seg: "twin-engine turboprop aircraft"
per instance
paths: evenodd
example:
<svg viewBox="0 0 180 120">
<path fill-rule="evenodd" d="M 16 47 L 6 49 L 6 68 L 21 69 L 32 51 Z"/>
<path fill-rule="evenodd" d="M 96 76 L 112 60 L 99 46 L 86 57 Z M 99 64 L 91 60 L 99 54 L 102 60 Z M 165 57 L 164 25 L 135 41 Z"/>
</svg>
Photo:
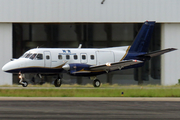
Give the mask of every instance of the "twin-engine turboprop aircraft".
<svg viewBox="0 0 180 120">
<path fill-rule="evenodd" d="M 24 53 L 20 58 L 12 60 L 3 66 L 2 71 L 6 72 L 19 74 L 20 81 L 18 82 L 25 88 L 28 84 L 24 77 L 24 74 L 32 73 L 38 75 L 41 79 L 41 75 L 45 75 L 56 74 L 57 78 L 54 82 L 55 87 L 60 87 L 62 82 L 62 78 L 60 74 L 65 72 L 68 74 L 75 76 L 86 76 L 90 78 L 93 82 L 94 87 L 99 87 L 102 83 L 95 77 L 98 75 L 114 71 L 140 67 L 144 65 L 144 62 L 151 59 L 151 57 L 157 56 L 177 49 L 173 48 L 170 48 L 149 53 L 147 53 L 150 41 L 154 27 L 155 23 L 154 21 L 146 21 L 143 25 L 133 43 L 132 46 L 115 47 L 109 48 L 97 49 L 93 48 L 89 49 L 84 49 L 80 47 L 78 48 L 40 48 L 32 49 Z"/>
</svg>

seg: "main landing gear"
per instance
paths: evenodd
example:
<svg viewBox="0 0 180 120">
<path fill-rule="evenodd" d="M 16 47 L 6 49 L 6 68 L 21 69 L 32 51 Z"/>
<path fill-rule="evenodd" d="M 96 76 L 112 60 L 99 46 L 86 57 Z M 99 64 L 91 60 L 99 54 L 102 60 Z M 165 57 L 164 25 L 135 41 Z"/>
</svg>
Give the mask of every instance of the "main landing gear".
<svg viewBox="0 0 180 120">
<path fill-rule="evenodd" d="M 62 74 L 60 77 L 59 74 L 57 78 L 54 82 L 54 86 L 56 87 L 60 87 L 62 83 Z M 93 80 L 93 86 L 96 87 L 100 87 L 101 85 L 100 79 L 99 81 L 96 77 L 92 76 L 94 77 L 90 77 L 91 80 Z"/>
<path fill-rule="evenodd" d="M 58 74 L 58 77 L 54 82 L 55 87 L 60 87 L 62 83 L 62 76 L 61 78 Z"/>
<path fill-rule="evenodd" d="M 91 80 L 93 80 L 93 86 L 96 87 L 100 87 L 101 83 L 100 80 L 96 79 L 96 77 L 90 77 Z"/>
<path fill-rule="evenodd" d="M 26 81 L 24 81 L 24 74 L 21 74 L 20 72 L 19 77 L 20 81 L 19 82 L 23 87 L 27 87 L 28 86 L 28 82 Z"/>
</svg>

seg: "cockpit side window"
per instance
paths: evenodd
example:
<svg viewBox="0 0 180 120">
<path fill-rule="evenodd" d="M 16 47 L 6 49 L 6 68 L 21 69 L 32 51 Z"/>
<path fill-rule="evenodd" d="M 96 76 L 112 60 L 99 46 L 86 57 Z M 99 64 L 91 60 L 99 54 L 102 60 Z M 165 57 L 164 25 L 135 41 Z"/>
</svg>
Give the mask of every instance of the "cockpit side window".
<svg viewBox="0 0 180 120">
<path fill-rule="evenodd" d="M 41 54 L 39 53 L 36 58 L 38 60 L 42 60 L 43 58 L 43 54 Z"/>
<path fill-rule="evenodd" d="M 35 52 L 30 58 L 30 59 L 34 59 L 35 58 L 37 54 Z"/>
</svg>

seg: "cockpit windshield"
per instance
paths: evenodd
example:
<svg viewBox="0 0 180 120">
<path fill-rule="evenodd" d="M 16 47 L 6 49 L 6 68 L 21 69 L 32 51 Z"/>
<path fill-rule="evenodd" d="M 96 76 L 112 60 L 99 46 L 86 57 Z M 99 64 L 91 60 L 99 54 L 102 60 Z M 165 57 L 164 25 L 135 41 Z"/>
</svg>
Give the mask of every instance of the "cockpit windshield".
<svg viewBox="0 0 180 120">
<path fill-rule="evenodd" d="M 43 59 L 43 54 L 39 53 L 27 53 L 23 54 L 20 58 L 28 58 L 34 60 L 32 59 L 41 60 Z"/>
<path fill-rule="evenodd" d="M 29 58 L 32 54 L 31 52 L 29 55 L 28 53 L 25 57 L 25 58 Z"/>
<path fill-rule="evenodd" d="M 25 58 L 28 54 L 29 53 L 25 53 L 19 58 Z"/>
</svg>

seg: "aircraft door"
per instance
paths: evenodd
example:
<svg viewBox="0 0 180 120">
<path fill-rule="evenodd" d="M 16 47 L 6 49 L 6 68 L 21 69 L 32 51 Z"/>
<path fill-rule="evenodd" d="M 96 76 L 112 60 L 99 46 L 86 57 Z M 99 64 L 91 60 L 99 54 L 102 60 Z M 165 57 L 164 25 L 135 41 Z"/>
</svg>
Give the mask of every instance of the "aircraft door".
<svg viewBox="0 0 180 120">
<path fill-rule="evenodd" d="M 50 51 L 45 51 L 44 54 L 44 67 L 51 67 L 51 55 Z"/>
<path fill-rule="evenodd" d="M 87 63 L 88 60 L 87 55 L 86 53 L 81 53 L 80 56 L 81 63 Z"/>
</svg>

